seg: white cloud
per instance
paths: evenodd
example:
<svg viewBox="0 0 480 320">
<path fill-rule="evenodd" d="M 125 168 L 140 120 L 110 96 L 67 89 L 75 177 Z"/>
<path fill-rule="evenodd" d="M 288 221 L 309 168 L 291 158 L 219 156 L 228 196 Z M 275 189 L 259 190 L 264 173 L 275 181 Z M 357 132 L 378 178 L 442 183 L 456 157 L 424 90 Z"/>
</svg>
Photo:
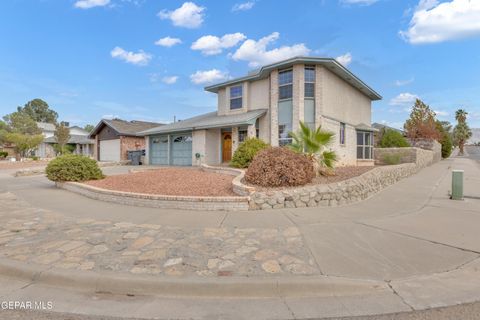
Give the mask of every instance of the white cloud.
<svg viewBox="0 0 480 320">
<path fill-rule="evenodd" d="M 246 11 L 252 9 L 255 4 L 255 2 L 253 1 L 249 1 L 242 3 L 238 3 L 233 6 L 232 9 L 233 12 L 240 11 Z"/>
<path fill-rule="evenodd" d="M 155 44 L 156 45 L 167 47 L 171 47 L 175 45 L 180 44 L 182 43 L 181 39 L 177 38 L 174 38 L 167 36 L 156 41 Z"/>
<path fill-rule="evenodd" d="M 125 61 L 125 62 L 141 66 L 143 66 L 147 65 L 152 58 L 151 54 L 146 53 L 141 50 L 140 51 L 136 53 L 127 51 L 122 48 L 117 46 L 111 52 L 111 57 L 119 59 Z"/>
<path fill-rule="evenodd" d="M 237 45 L 240 42 L 247 38 L 245 35 L 239 32 L 231 34 L 226 34 L 220 38 L 216 36 L 209 35 L 203 36 L 195 41 L 191 46 L 191 50 L 199 50 L 205 55 L 215 55 L 221 53 L 223 49 L 230 48 Z"/>
<path fill-rule="evenodd" d="M 236 51 L 231 57 L 235 60 L 239 60 L 248 61 L 250 67 L 255 67 L 287 59 L 296 56 L 308 55 L 310 51 L 303 43 L 290 46 L 284 46 L 276 48 L 267 51 L 267 46 L 279 38 L 279 32 L 273 32 L 273 33 L 256 41 L 251 39 L 246 40 Z"/>
<path fill-rule="evenodd" d="M 349 52 L 345 54 L 337 57 L 335 59 L 341 64 L 346 67 L 347 66 L 351 63 L 352 59 L 352 55 Z"/>
<path fill-rule="evenodd" d="M 201 26 L 203 22 L 204 16 L 204 12 L 205 8 L 199 6 L 192 2 L 185 2 L 181 7 L 176 9 L 172 11 L 163 10 L 158 13 L 158 16 L 162 19 L 168 19 L 172 21 L 173 25 L 181 27 L 190 28 L 197 28 Z"/>
<path fill-rule="evenodd" d="M 418 95 L 413 94 L 406 92 L 408 93 L 401 93 L 397 96 L 391 99 L 389 103 L 390 105 L 394 106 L 398 106 L 407 107 L 407 109 L 412 106 L 415 102 L 415 100 L 419 98 Z"/>
<path fill-rule="evenodd" d="M 77 8 L 83 9 L 87 9 L 99 6 L 105 6 L 109 4 L 110 2 L 110 0 L 79 0 L 75 2 L 74 6 Z"/>
<path fill-rule="evenodd" d="M 396 80 L 395 83 L 396 86 L 404 86 L 414 82 L 414 78 L 412 76 L 412 78 L 405 80 Z"/>
<path fill-rule="evenodd" d="M 177 76 L 166 76 L 162 78 L 162 82 L 166 84 L 172 84 L 176 83 L 179 77 Z"/>
<path fill-rule="evenodd" d="M 449 112 L 448 111 L 438 110 L 433 111 L 437 114 L 436 115 L 444 117 L 449 116 Z"/>
<path fill-rule="evenodd" d="M 421 0 L 415 9 L 413 16 L 410 22 L 408 30 L 398 32 L 408 43 L 415 44 L 436 43 L 451 40 L 477 36 L 480 36 L 480 1 L 476 0 L 455 0 L 440 3 L 438 0 Z"/>
<path fill-rule="evenodd" d="M 368 6 L 373 4 L 377 2 L 379 0 L 340 0 L 341 3 L 349 5 L 363 5 Z"/>
<path fill-rule="evenodd" d="M 221 72 L 220 70 L 216 69 L 212 69 L 210 70 L 202 71 L 198 71 L 190 76 L 191 81 L 196 84 L 207 84 L 222 81 L 227 80 L 229 77 L 227 72 Z"/>
</svg>

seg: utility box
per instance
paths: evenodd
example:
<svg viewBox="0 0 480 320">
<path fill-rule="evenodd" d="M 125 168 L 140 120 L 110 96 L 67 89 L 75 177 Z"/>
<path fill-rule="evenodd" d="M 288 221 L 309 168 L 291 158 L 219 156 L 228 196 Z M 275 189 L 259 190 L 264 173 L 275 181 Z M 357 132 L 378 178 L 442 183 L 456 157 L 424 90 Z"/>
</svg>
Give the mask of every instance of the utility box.
<svg viewBox="0 0 480 320">
<path fill-rule="evenodd" d="M 464 170 L 452 170 L 452 188 L 451 199 L 454 200 L 463 200 L 463 184 Z"/>
<path fill-rule="evenodd" d="M 141 164 L 142 150 L 137 150 L 139 151 L 127 151 L 127 156 L 128 160 L 130 160 L 132 165 L 139 165 Z"/>
</svg>

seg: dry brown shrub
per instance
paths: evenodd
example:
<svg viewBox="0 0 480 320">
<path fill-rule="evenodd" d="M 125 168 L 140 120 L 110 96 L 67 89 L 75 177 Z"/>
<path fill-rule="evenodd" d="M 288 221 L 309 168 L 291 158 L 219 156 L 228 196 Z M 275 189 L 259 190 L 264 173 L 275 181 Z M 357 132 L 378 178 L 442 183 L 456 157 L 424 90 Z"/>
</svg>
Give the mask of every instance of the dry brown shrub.
<svg viewBox="0 0 480 320">
<path fill-rule="evenodd" d="M 315 176 L 314 168 L 311 160 L 301 154 L 298 154 L 286 148 L 278 147 L 271 147 L 261 151 L 255 156 L 248 169 L 245 176 L 245 180 L 249 183 L 266 187 L 296 186 L 308 184 Z"/>
</svg>

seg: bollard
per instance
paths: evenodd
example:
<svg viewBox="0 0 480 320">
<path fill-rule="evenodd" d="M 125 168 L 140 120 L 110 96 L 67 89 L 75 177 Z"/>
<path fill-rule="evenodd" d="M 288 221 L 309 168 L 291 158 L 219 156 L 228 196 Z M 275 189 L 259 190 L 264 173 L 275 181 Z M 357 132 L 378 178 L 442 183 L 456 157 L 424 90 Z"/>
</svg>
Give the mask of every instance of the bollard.
<svg viewBox="0 0 480 320">
<path fill-rule="evenodd" d="M 464 171 L 462 170 L 452 170 L 452 190 L 451 199 L 454 200 L 463 200 L 463 179 Z"/>
</svg>

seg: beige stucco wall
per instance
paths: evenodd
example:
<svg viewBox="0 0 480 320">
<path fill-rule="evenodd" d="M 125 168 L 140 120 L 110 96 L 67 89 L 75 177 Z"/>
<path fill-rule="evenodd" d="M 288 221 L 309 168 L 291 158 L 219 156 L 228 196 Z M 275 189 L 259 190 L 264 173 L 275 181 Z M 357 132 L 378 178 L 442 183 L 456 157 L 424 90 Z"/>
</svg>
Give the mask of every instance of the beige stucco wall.
<svg viewBox="0 0 480 320">
<path fill-rule="evenodd" d="M 220 156 L 221 140 L 221 134 L 220 129 L 207 129 L 206 132 L 205 158 L 205 164 L 220 164 L 221 162 Z"/>
<path fill-rule="evenodd" d="M 227 89 L 225 88 L 223 88 L 219 90 L 217 94 L 217 114 L 220 115 L 224 115 L 227 113 L 226 104 L 227 99 L 226 95 L 227 93 Z"/>
<path fill-rule="evenodd" d="M 150 145 L 149 141 L 150 137 L 149 136 L 145 136 L 145 152 L 144 163 L 145 165 L 149 165 L 150 153 L 150 149 L 149 151 Z"/>
<path fill-rule="evenodd" d="M 333 142 L 329 147 L 329 149 L 335 151 L 336 154 L 339 161 L 336 164 L 336 166 L 351 166 L 356 165 L 357 161 L 356 154 L 356 132 L 355 128 L 349 125 L 346 125 L 345 140 L 345 145 L 340 145 L 339 132 L 340 134 L 340 123 L 336 121 L 330 119 L 324 118 L 323 120 L 322 129 L 329 131 L 335 134 Z"/>
<path fill-rule="evenodd" d="M 248 110 L 265 109 L 269 107 L 270 103 L 270 78 L 265 78 L 267 79 L 263 79 L 249 83 L 249 93 L 247 102 Z"/>
<path fill-rule="evenodd" d="M 355 125 L 362 123 L 369 125 L 371 124 L 371 100 L 358 90 L 330 71 L 324 68 L 321 73 L 323 78 L 321 83 L 322 97 L 321 105 L 322 113 L 325 115 L 341 121 Z"/>
<path fill-rule="evenodd" d="M 197 166 L 202 164 L 205 163 L 206 159 L 206 130 L 195 130 L 192 134 L 192 165 L 197 165 Z M 200 153 L 200 159 L 196 159 L 196 153 Z"/>
</svg>

